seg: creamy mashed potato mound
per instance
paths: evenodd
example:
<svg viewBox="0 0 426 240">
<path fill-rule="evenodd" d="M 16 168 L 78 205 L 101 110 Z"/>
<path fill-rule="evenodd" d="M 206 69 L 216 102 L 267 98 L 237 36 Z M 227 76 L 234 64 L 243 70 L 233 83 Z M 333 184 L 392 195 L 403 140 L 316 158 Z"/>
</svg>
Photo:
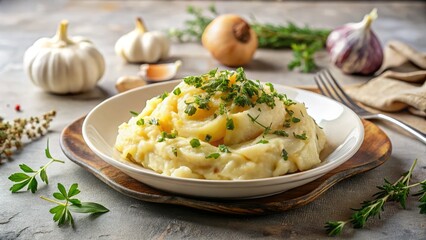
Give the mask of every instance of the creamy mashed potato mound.
<svg viewBox="0 0 426 240">
<path fill-rule="evenodd" d="M 147 101 L 144 110 L 119 126 L 115 147 L 123 158 L 165 175 L 179 177 L 218 180 L 235 180 L 267 178 L 310 169 L 321 162 L 319 155 L 326 142 L 324 132 L 308 114 L 303 103 L 298 103 L 275 91 L 273 85 L 269 83 L 264 84 L 246 78 L 244 71 L 240 68 L 235 71 L 223 71 L 213 70 L 204 75 L 187 77 L 169 93 L 164 93 Z"/>
</svg>

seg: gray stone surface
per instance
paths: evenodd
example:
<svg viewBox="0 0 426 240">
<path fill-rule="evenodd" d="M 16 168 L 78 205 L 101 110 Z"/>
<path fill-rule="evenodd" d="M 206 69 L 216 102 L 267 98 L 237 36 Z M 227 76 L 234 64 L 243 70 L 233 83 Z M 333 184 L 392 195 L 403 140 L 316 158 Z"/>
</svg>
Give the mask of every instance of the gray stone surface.
<svg viewBox="0 0 426 240">
<path fill-rule="evenodd" d="M 393 180 L 406 170 L 416 157 L 420 161 L 414 172 L 413 180 L 425 179 L 426 173 L 426 147 L 419 142 L 390 126 L 376 122 L 389 136 L 393 144 L 393 152 L 390 160 L 380 167 L 337 184 L 309 205 L 280 214 L 252 217 L 225 216 L 182 207 L 142 202 L 125 196 L 113 190 L 88 172 L 67 160 L 65 164 L 52 165 L 48 170 L 51 185 L 40 184 L 37 194 L 26 193 L 12 194 L 7 190 L 11 185 L 7 177 L 18 170 L 18 165 L 24 163 L 36 167 L 46 162 L 43 152 L 48 137 L 51 143 L 51 153 L 58 158 L 66 159 L 59 147 L 59 140 L 62 129 L 76 119 L 82 116 L 103 100 L 115 94 L 114 84 L 118 76 L 137 73 L 138 65 L 125 65 L 113 52 L 113 46 L 118 37 L 133 27 L 133 21 L 136 16 L 142 16 L 150 29 L 164 29 L 181 26 L 186 18 L 185 7 L 189 4 L 205 7 L 210 2 L 118 1 L 0 1 L 0 115 L 8 119 L 36 115 L 55 108 L 58 113 L 48 136 L 27 145 L 21 153 L 15 155 L 12 160 L 0 163 L 0 239 L 241 239 L 256 238 L 275 239 L 279 238 L 318 239 L 325 238 L 323 226 L 327 220 L 347 219 L 351 213 L 350 207 L 358 207 L 360 202 L 370 197 L 376 190 L 374 186 L 381 184 L 384 177 Z M 421 2 L 360 3 L 350 2 L 216 2 L 217 10 L 222 13 L 236 12 L 248 18 L 253 13 L 260 22 L 284 23 L 288 20 L 317 27 L 335 27 L 344 23 L 359 20 L 374 7 L 378 7 L 380 18 L 373 26 L 383 43 L 391 39 L 402 40 L 426 52 L 426 4 Z M 87 36 L 92 39 L 106 58 L 107 69 L 98 89 L 90 93 L 72 96 L 60 96 L 48 94 L 33 86 L 23 71 L 22 58 L 25 50 L 38 38 L 53 35 L 60 19 L 70 19 L 70 34 Z M 407 210 L 403 210 L 396 204 L 392 203 L 387 206 L 381 220 L 372 219 L 364 230 L 355 230 L 348 228 L 342 236 L 360 239 L 426 239 L 426 217 L 419 214 L 416 199 L 410 196 Z M 49 211 L 52 205 L 38 198 L 42 195 L 49 196 L 55 191 L 57 181 L 68 185 L 78 181 L 81 190 L 80 199 L 99 202 L 111 209 L 109 213 L 97 217 L 75 214 L 76 228 L 56 226 Z M 249 77 L 289 85 L 313 85 L 313 75 L 290 72 L 285 67 L 291 57 L 290 51 L 258 50 L 253 63 L 246 67 Z M 172 57 L 182 59 L 184 63 L 179 75 L 197 74 L 220 65 L 198 44 L 173 44 L 171 53 Z M 343 76 L 335 71 L 347 83 L 363 83 L 367 78 Z M 321 66 L 327 66 L 327 53 L 317 54 Z M 23 112 L 17 114 L 12 107 L 16 104 L 21 104 Z"/>
</svg>

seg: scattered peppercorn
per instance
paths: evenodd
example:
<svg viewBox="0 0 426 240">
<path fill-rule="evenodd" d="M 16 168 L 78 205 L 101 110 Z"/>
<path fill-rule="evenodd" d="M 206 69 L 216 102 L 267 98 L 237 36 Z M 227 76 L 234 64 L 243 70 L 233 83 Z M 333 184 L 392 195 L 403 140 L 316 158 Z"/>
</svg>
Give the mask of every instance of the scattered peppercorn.
<svg viewBox="0 0 426 240">
<path fill-rule="evenodd" d="M 12 121 L 5 121 L 0 115 L 0 159 L 8 158 L 8 157 L 12 156 L 14 152 L 23 148 L 25 141 L 31 141 L 36 139 L 42 136 L 47 133 L 50 123 L 57 113 L 53 110 L 39 117 L 22 118 L 18 118 Z M 17 108 L 18 104 L 15 108 L 18 112 Z"/>
</svg>

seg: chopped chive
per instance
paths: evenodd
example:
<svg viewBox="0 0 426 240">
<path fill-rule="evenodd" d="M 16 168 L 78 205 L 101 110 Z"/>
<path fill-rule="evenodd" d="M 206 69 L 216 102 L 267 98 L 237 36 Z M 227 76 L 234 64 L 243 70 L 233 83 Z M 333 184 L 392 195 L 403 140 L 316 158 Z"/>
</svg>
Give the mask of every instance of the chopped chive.
<svg viewBox="0 0 426 240">
<path fill-rule="evenodd" d="M 181 93 L 181 89 L 180 88 L 176 88 L 175 90 L 174 88 L 173 94 L 176 95 L 180 95 Z"/>
<path fill-rule="evenodd" d="M 140 126 L 144 125 L 144 119 L 142 118 L 140 119 L 136 122 L 137 125 Z"/>
<path fill-rule="evenodd" d="M 137 116 L 140 114 L 134 111 L 130 111 L 130 113 L 131 115 L 136 117 Z"/>
<path fill-rule="evenodd" d="M 194 115 L 197 109 L 192 105 L 194 104 L 188 104 L 185 109 L 184 111 L 187 115 L 191 116 Z"/>
<path fill-rule="evenodd" d="M 192 138 L 194 139 L 190 140 L 190 146 L 191 144 L 192 148 L 195 148 L 201 146 L 201 144 L 199 140 L 199 139 Z"/>
</svg>

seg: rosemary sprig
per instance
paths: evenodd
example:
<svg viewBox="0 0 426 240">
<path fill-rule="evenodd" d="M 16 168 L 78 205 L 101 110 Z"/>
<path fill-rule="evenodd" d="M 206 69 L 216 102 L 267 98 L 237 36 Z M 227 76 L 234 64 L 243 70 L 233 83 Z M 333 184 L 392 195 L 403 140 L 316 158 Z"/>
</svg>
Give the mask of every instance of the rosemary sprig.
<svg viewBox="0 0 426 240">
<path fill-rule="evenodd" d="M 110 210 L 100 204 L 91 202 L 82 202 L 78 199 L 74 197 L 80 193 L 77 183 L 72 184 L 67 193 L 64 186 L 59 182 L 57 186 L 59 191 L 52 194 L 55 199 L 52 199 L 42 196 L 39 197 L 42 199 L 58 205 L 52 208 L 48 211 L 53 215 L 53 220 L 59 224 L 57 225 L 63 225 L 69 223 L 73 226 L 74 222 L 71 212 L 82 213 L 87 213 L 91 214 L 96 213 L 104 213 Z M 65 202 L 61 202 L 56 200 L 65 200 Z"/>
<path fill-rule="evenodd" d="M 325 43 L 326 40 L 331 30 L 325 29 L 317 29 L 311 28 L 307 26 L 303 27 L 300 27 L 295 24 L 291 22 L 288 22 L 287 25 L 282 25 L 264 24 L 255 22 L 250 25 L 256 33 L 258 37 L 259 47 L 262 48 L 273 48 L 277 49 L 282 48 L 288 48 L 295 44 L 311 44 L 315 42 L 320 42 Z"/>
<path fill-rule="evenodd" d="M 13 174 L 9 176 L 9 180 L 13 182 L 18 182 L 9 189 L 13 194 L 28 185 L 27 189 L 33 193 L 37 192 L 38 184 L 36 177 L 38 175 L 40 175 L 40 179 L 48 185 L 48 178 L 46 170 L 48 166 L 54 162 L 64 163 L 64 161 L 53 158 L 50 153 L 49 146 L 49 141 L 47 141 L 47 146 L 45 150 L 45 155 L 50 161 L 39 169 L 37 171 L 32 169 L 32 168 L 25 164 L 20 164 L 19 167 L 24 172 L 18 172 Z M 34 173 L 31 177 L 26 173 Z"/>
<path fill-rule="evenodd" d="M 389 201 L 394 201 L 399 202 L 404 209 L 406 208 L 406 201 L 409 194 L 409 190 L 412 188 L 420 185 L 422 189 L 413 196 L 419 196 L 420 207 L 420 214 L 426 214 L 426 179 L 420 182 L 410 185 L 410 179 L 414 168 L 417 162 L 417 158 L 413 163 L 408 172 L 404 173 L 394 184 L 385 179 L 385 183 L 381 186 L 376 187 L 381 191 L 374 194 L 375 199 L 370 201 L 366 201 L 362 203 L 361 208 L 357 209 L 352 209 L 355 211 L 349 220 L 341 221 L 330 221 L 325 224 L 326 232 L 331 236 L 335 236 L 341 233 L 346 224 L 351 223 L 354 228 L 363 228 L 369 218 L 376 216 L 380 217 L 380 213 L 384 210 L 384 204 Z"/>
</svg>

